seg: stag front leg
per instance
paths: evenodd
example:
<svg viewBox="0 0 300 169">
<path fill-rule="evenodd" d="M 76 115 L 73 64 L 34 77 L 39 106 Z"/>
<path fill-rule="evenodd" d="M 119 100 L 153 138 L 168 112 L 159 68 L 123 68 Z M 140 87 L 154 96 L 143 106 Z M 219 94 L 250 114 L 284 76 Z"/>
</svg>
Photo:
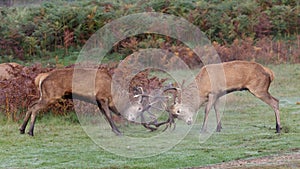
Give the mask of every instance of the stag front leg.
<svg viewBox="0 0 300 169">
<path fill-rule="evenodd" d="M 213 94 L 209 94 L 208 98 L 208 102 L 205 109 L 205 115 L 201 131 L 201 133 L 203 133 L 207 132 L 207 124 L 209 112 L 217 99 L 217 97 Z"/>
<path fill-rule="evenodd" d="M 216 132 L 220 132 L 222 128 L 221 120 L 220 116 L 219 107 L 220 100 L 218 99 L 215 101 L 214 108 L 216 114 L 217 126 Z"/>
<path fill-rule="evenodd" d="M 275 98 L 267 92 L 263 91 L 261 92 L 250 92 L 252 93 L 257 97 L 263 101 L 267 104 L 274 110 L 276 122 L 276 133 L 280 133 L 281 128 L 280 125 L 280 117 L 279 104 L 279 100 Z"/>
<path fill-rule="evenodd" d="M 98 106 L 101 111 L 102 111 L 106 118 L 106 119 L 109 123 L 111 127 L 113 132 L 117 135 L 122 135 L 121 133 L 113 121 L 112 118 L 111 114 L 109 110 L 108 104 L 108 100 L 99 100 L 101 101 L 97 101 Z"/>
</svg>

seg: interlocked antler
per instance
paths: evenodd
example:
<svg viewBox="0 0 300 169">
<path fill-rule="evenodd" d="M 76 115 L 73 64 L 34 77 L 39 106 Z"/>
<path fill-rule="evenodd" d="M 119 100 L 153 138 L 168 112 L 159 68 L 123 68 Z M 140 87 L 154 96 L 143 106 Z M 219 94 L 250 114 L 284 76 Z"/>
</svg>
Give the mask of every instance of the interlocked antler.
<svg viewBox="0 0 300 169">
<path fill-rule="evenodd" d="M 168 112 L 169 116 L 167 120 L 163 122 L 159 123 L 152 124 L 156 126 L 156 128 L 157 128 L 162 125 L 167 124 L 164 130 L 162 131 L 164 131 L 168 128 L 172 126 L 173 123 L 174 125 L 173 131 L 175 129 L 176 125 L 175 120 L 174 122 L 174 118 L 176 118 L 177 117 L 173 115 L 170 110 L 171 107 L 178 103 L 181 103 L 181 95 L 178 94 L 178 90 L 179 92 L 183 86 L 185 81 L 183 81 L 181 85 L 181 88 L 173 87 L 175 86 L 171 85 L 164 87 L 164 89 L 163 89 L 161 94 L 165 94 L 164 93 L 169 91 L 173 91 L 173 96 L 174 102 L 172 106 L 170 107 L 169 107 L 165 105 L 165 110 Z"/>
<path fill-rule="evenodd" d="M 174 102 L 175 101 L 178 89 L 179 91 L 180 89 L 173 86 L 174 85 L 169 85 L 162 88 L 164 89 L 159 89 L 154 95 L 148 94 L 145 93 L 141 87 L 137 88 L 141 91 L 141 94 L 136 95 L 133 97 L 140 97 L 140 101 L 141 103 L 146 101 L 147 99 L 147 103 L 142 103 L 145 104 L 145 105 L 141 114 L 140 113 L 141 119 L 141 124 L 146 128 L 151 130 L 152 131 L 156 130 L 162 125 L 167 124 L 165 129 L 162 131 L 164 131 L 174 123 L 174 129 L 175 127 L 175 123 L 173 115 L 167 110 L 169 109 L 165 100 L 170 98 L 169 96 L 165 96 L 165 93 L 169 91 L 173 91 Z M 153 108 L 159 110 L 168 112 L 169 116 L 167 120 L 159 123 L 157 121 L 157 117 L 151 112 L 151 108 Z M 147 123 L 145 122 L 144 113 L 145 112 L 147 112 L 153 120 Z M 163 108 L 161 108 L 154 106 L 155 104 L 161 102 L 163 106 Z M 143 98 L 147 98 L 146 100 Z M 154 126 L 156 127 L 151 127 Z"/>
<path fill-rule="evenodd" d="M 147 112 L 153 120 L 153 122 L 156 122 L 156 118 L 154 114 L 149 110 L 154 103 L 146 103 L 144 102 L 149 102 L 149 98 L 152 97 L 152 96 L 144 92 L 143 88 L 142 87 L 138 87 L 135 89 L 139 90 L 140 94 L 134 95 L 135 98 L 139 97 L 139 101 L 138 102 L 143 105 L 143 110 L 142 110 L 140 115 L 139 115 L 141 118 L 141 124 L 146 128 L 152 131 L 157 130 L 157 128 L 151 127 L 149 123 L 146 123 L 144 113 Z"/>
</svg>

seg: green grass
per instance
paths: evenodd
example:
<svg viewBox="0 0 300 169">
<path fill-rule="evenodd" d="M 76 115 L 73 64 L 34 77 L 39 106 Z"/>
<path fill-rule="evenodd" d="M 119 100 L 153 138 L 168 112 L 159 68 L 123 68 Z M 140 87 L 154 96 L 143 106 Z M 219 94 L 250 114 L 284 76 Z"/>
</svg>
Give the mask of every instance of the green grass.
<svg viewBox="0 0 300 169">
<path fill-rule="evenodd" d="M 228 95 L 226 104 L 226 108 L 222 118 L 223 130 L 219 133 L 213 133 L 205 142 L 199 142 L 199 130 L 202 122 L 203 108 L 201 109 L 197 123 L 191 130 L 189 134 L 178 144 L 166 152 L 153 156 L 145 158 L 129 158 L 116 155 L 106 151 L 100 147 L 86 134 L 81 126 L 74 119 L 74 114 L 70 114 L 65 116 L 59 116 L 45 115 L 37 120 L 34 137 L 19 134 L 18 128 L 21 123 L 8 122 L 1 117 L 0 124 L 0 168 L 114 168 L 180 168 L 196 166 L 201 166 L 229 161 L 239 159 L 251 158 L 284 153 L 288 153 L 300 150 L 300 127 L 299 123 L 300 119 L 300 105 L 295 104 L 300 101 L 299 84 L 300 65 L 270 65 L 269 67 L 275 71 L 276 76 L 275 80 L 271 85 L 270 93 L 280 99 L 281 121 L 283 129 L 281 134 L 275 134 L 275 119 L 274 112 L 264 103 L 246 92 L 241 92 Z M 132 126 L 140 132 L 136 135 L 150 135 L 141 126 Z M 179 123 L 175 130 L 177 132 L 181 132 L 181 128 Z M 214 122 L 214 112 L 212 110 L 210 120 Z M 121 138 L 114 136 L 116 140 Z M 144 152 L 146 148 L 140 150 Z M 111 132 L 108 128 L 107 132 Z"/>
</svg>

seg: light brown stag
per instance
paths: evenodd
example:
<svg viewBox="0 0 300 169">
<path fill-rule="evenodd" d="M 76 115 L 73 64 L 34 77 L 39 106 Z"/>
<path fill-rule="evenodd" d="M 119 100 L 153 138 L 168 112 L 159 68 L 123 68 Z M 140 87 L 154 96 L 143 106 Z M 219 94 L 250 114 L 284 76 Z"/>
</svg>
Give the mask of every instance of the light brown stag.
<svg viewBox="0 0 300 169">
<path fill-rule="evenodd" d="M 233 61 L 229 62 L 225 62 L 220 64 L 213 64 L 204 66 L 196 77 L 196 81 L 198 89 L 199 99 L 197 104 L 182 103 L 179 96 L 178 101 L 174 105 L 173 104 L 169 110 L 173 116 L 186 121 L 187 124 L 192 124 L 194 112 L 197 112 L 201 106 L 205 103 L 207 103 L 205 110 L 205 115 L 202 127 L 202 131 L 206 131 L 207 127 L 207 123 L 208 117 L 209 112 L 213 106 L 215 110 L 217 119 L 217 131 L 221 131 L 221 123 L 219 110 L 218 108 L 219 98 L 227 94 L 235 91 L 239 91 L 246 90 L 253 94 L 256 97 L 260 99 L 267 104 L 274 110 L 276 121 L 276 132 L 280 134 L 280 118 L 279 103 L 278 99 L 274 98 L 269 92 L 270 83 L 274 80 L 274 74 L 270 69 L 265 67 L 260 64 L 254 62 L 242 61 Z M 192 86 L 187 86 L 183 91 L 182 95 L 189 95 L 189 90 Z"/>
</svg>

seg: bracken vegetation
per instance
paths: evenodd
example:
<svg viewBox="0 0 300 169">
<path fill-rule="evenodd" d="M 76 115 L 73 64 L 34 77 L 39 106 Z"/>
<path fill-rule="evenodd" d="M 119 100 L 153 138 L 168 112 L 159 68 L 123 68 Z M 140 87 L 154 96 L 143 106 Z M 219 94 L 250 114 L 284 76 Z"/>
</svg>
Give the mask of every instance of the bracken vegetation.
<svg viewBox="0 0 300 169">
<path fill-rule="evenodd" d="M 48 1 L 42 2 L 39 6 L 35 5 L 27 6 L 21 5 L 8 8 L 0 7 L 0 18 L 2 22 L 0 29 L 0 62 L 16 60 L 30 61 L 38 59 L 47 59 L 55 57 L 59 53 L 60 58 L 66 57 L 73 52 L 78 52 L 93 33 L 106 24 L 118 18 L 131 14 L 142 12 L 160 12 L 177 16 L 184 18 L 201 29 L 206 35 L 215 45 L 217 50 L 224 61 L 235 59 L 254 59 L 267 62 L 274 62 L 278 63 L 287 62 L 299 62 L 299 54 L 300 38 L 299 33 L 300 17 L 300 11 L 299 2 L 295 0 L 248 0 L 241 2 L 237 0 L 227 1 L 218 0 L 210 1 L 203 0 L 197 1 L 147 1 L 128 0 L 124 1 L 103 1 L 97 0 L 75 1 Z M 153 47 L 180 48 L 176 50 L 181 51 L 184 46 L 170 38 L 159 35 L 147 35 L 143 34 L 138 36 L 126 39 L 115 46 L 111 52 L 116 60 L 124 58 L 134 49 Z M 179 52 L 180 56 L 184 58 L 185 52 L 181 53 Z M 195 59 L 190 60 L 184 59 L 194 63 Z"/>
</svg>

